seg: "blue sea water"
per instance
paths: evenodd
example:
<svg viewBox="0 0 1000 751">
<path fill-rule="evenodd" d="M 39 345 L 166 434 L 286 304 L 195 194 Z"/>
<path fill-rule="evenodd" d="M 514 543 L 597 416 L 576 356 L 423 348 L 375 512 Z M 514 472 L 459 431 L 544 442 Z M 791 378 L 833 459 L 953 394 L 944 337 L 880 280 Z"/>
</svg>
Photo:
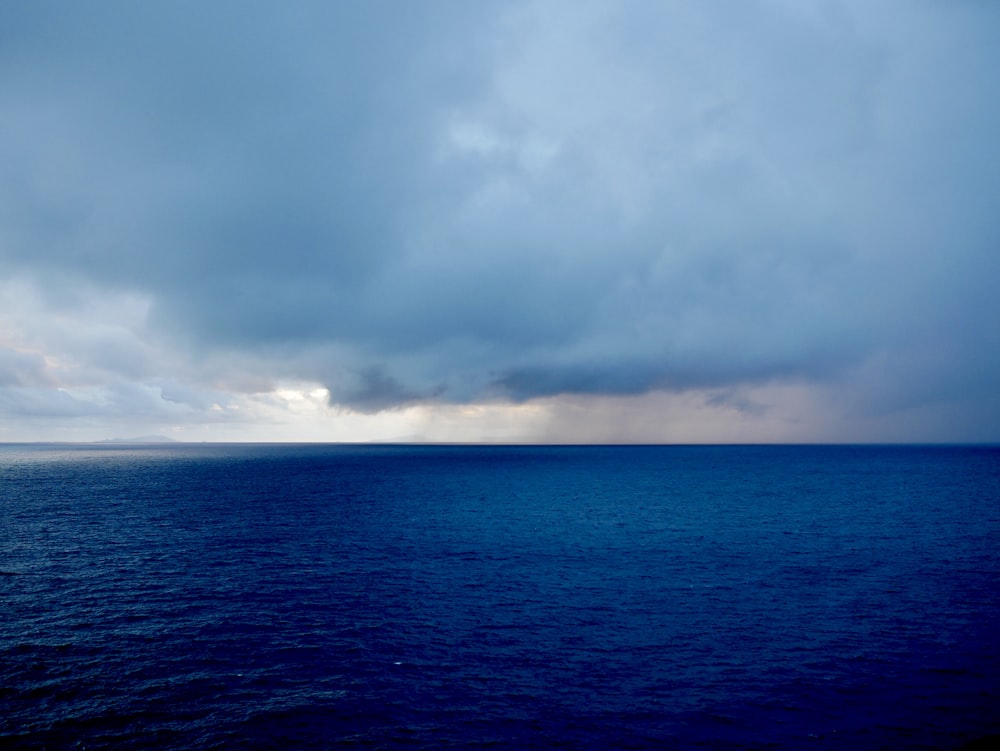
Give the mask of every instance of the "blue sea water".
<svg viewBox="0 0 1000 751">
<path fill-rule="evenodd" d="M 1000 455 L 998 447 L 512 447 L 292 445 L 7 445 L 0 455 L 0 748 L 46 749 L 535 748 L 602 749 L 950 749 L 1000 730 Z"/>
</svg>

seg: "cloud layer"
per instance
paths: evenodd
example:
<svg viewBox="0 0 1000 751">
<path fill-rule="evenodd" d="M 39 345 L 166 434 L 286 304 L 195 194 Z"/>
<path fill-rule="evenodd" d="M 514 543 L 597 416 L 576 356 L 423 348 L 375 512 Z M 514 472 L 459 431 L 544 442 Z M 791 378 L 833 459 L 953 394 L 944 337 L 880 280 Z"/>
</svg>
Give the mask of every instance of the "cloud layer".
<svg viewBox="0 0 1000 751">
<path fill-rule="evenodd" d="M 547 404 L 549 427 L 525 417 L 523 438 L 602 434 L 615 400 L 697 400 L 708 415 L 725 403 L 738 418 L 798 402 L 773 388 L 813 389 L 798 438 L 865 440 L 864 425 L 916 426 L 918 440 L 1000 440 L 1000 301 L 993 288 L 1000 275 L 999 9 L 979 2 L 630 2 L 410 3 L 23 3 L 0 10 L 0 265 L 3 287 L 0 339 L 0 407 L 10 425 L 267 424 L 287 412 L 250 409 L 295 384 L 299 394 L 322 393 L 338 415 L 441 409 L 437 425 L 464 405 Z M 856 433 L 832 433 L 820 414 L 854 415 Z"/>
</svg>

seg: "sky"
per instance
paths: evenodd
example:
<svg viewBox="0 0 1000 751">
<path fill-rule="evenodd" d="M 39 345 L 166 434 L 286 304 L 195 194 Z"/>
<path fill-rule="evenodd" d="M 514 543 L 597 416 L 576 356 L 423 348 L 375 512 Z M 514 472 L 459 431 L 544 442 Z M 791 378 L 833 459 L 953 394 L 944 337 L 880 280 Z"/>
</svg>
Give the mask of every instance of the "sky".
<svg viewBox="0 0 1000 751">
<path fill-rule="evenodd" d="M 229 2 L 0 0 L 0 441 L 98 440 L 154 435 L 193 441 L 778 442 L 1000 442 L 1000 36 L 1000 3 L 983 0 L 488 0 Z"/>
</svg>

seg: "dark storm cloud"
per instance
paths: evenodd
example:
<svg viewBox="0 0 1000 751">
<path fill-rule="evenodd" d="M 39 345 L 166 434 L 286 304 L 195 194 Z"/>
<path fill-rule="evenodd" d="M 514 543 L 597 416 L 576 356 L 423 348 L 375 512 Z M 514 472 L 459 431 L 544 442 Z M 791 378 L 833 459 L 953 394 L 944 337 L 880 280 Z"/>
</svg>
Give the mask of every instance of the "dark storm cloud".
<svg viewBox="0 0 1000 751">
<path fill-rule="evenodd" d="M 6 4 L 0 13 L 0 257 L 5 275 L 31 278 L 54 298 L 78 285 L 149 297 L 148 344 L 168 353 L 156 357 L 117 334 L 92 343 L 91 366 L 127 379 L 174 378 L 174 391 L 286 377 L 317 381 L 330 388 L 331 400 L 368 412 L 416 402 L 717 388 L 781 380 L 851 384 L 852 402 L 874 411 L 921 403 L 992 397 L 1000 376 L 996 328 L 1000 191 L 998 11 L 988 4 L 736 3 L 61 3 Z"/>
</svg>

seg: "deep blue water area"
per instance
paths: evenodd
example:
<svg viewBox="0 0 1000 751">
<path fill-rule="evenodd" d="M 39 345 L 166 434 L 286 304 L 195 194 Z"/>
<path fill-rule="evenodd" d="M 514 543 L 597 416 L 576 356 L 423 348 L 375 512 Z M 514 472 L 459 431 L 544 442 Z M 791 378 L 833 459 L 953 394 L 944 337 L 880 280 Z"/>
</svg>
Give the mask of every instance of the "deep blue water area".
<svg viewBox="0 0 1000 751">
<path fill-rule="evenodd" d="M 975 738 L 1000 732 L 1000 447 L 527 447 L 178 444 L 169 446 L 0 445 L 0 748 L 46 749 L 543 748 L 594 749 L 954 749 Z"/>
</svg>

